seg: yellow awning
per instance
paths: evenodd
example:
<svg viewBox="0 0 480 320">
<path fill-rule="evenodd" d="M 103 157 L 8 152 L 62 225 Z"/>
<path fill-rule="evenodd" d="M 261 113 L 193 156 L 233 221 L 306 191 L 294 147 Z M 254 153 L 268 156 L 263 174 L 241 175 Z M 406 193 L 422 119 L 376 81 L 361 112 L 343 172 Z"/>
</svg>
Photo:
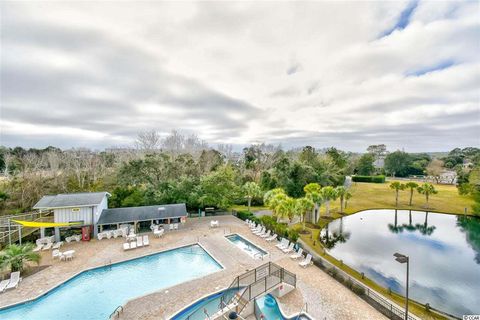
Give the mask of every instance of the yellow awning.
<svg viewBox="0 0 480 320">
<path fill-rule="evenodd" d="M 63 223 L 57 223 L 43 222 L 27 221 L 15 220 L 11 220 L 22 225 L 26 227 L 46 228 L 57 227 L 62 227 L 76 225 L 81 225 L 81 222 Z"/>
</svg>

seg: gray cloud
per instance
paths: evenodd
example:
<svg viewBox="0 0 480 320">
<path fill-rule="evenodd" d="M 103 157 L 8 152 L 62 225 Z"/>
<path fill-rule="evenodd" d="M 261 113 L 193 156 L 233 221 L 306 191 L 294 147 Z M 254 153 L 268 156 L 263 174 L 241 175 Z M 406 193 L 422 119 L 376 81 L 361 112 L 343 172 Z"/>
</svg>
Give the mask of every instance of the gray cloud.
<svg viewBox="0 0 480 320">
<path fill-rule="evenodd" d="M 43 147 L 51 144 L 63 147 L 82 146 L 99 148 L 131 142 L 140 130 L 155 129 L 165 132 L 175 129 L 197 133 L 212 143 L 225 142 L 239 145 L 263 141 L 294 147 L 309 144 L 318 147 L 334 145 L 344 149 L 362 151 L 371 143 L 386 143 L 391 149 L 404 148 L 410 151 L 447 150 L 459 145 L 480 145 L 479 136 L 480 119 L 478 86 L 480 79 L 477 58 L 479 26 L 468 14 L 468 3 L 457 4 L 454 15 L 439 11 L 437 16 L 420 4 L 409 24 L 382 40 L 372 40 L 385 28 L 394 24 L 403 7 L 387 4 L 367 6 L 361 3 L 351 9 L 341 4 L 311 3 L 248 4 L 244 3 L 182 3 L 102 4 L 93 12 L 87 3 L 58 3 L 2 2 L 1 7 L 1 39 L 0 98 L 2 131 L 0 144 Z M 416 77 L 405 77 L 409 70 L 419 70 L 447 59 L 455 60 L 455 65 Z M 360 10 L 375 23 L 357 20 Z M 341 29 L 332 28 L 338 21 L 351 21 Z M 418 44 L 414 53 L 410 49 L 413 43 Z"/>
</svg>

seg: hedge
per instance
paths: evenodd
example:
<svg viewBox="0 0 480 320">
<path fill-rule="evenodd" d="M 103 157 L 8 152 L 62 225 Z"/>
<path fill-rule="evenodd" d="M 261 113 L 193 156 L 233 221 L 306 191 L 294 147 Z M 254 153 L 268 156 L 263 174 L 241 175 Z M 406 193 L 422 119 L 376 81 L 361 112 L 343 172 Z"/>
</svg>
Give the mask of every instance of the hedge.
<svg viewBox="0 0 480 320">
<path fill-rule="evenodd" d="M 385 181 L 385 177 L 384 175 L 370 176 L 362 176 L 356 175 L 352 177 L 352 181 L 354 182 L 358 182 L 377 183 L 384 183 Z"/>
</svg>

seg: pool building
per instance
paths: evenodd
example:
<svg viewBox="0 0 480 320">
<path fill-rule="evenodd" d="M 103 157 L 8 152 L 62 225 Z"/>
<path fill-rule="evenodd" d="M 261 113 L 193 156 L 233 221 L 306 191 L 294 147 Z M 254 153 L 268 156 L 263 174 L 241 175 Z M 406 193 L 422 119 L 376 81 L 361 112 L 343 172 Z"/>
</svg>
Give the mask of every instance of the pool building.
<svg viewBox="0 0 480 320">
<path fill-rule="evenodd" d="M 132 225 L 135 231 L 147 230 L 151 224 L 161 224 L 182 223 L 186 222 L 187 213 L 185 204 L 173 204 L 135 207 L 119 208 L 108 208 L 108 199 L 111 195 L 107 192 L 91 192 L 87 193 L 75 193 L 51 195 L 44 196 L 37 202 L 33 208 L 43 212 L 53 212 L 53 222 L 58 225 L 54 227 L 55 240 L 60 241 L 64 232 L 82 232 L 82 240 L 89 240 L 91 236 L 96 237 L 98 233 L 106 229 L 117 229 L 120 225 L 127 224 Z M 45 236 L 45 228 L 40 228 L 41 237 Z"/>
</svg>

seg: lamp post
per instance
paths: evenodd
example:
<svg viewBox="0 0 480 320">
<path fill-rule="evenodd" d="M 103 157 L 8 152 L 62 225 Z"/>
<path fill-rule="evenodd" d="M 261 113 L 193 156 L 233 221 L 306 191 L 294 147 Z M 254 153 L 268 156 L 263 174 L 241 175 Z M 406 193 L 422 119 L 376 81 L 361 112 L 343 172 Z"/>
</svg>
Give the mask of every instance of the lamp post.
<svg viewBox="0 0 480 320">
<path fill-rule="evenodd" d="M 402 264 L 405 263 L 406 263 L 407 270 L 406 275 L 406 294 L 405 313 L 405 320 L 408 320 L 408 305 L 409 285 L 409 257 L 405 255 L 399 253 L 395 253 L 394 256 L 396 261 Z"/>
</svg>

